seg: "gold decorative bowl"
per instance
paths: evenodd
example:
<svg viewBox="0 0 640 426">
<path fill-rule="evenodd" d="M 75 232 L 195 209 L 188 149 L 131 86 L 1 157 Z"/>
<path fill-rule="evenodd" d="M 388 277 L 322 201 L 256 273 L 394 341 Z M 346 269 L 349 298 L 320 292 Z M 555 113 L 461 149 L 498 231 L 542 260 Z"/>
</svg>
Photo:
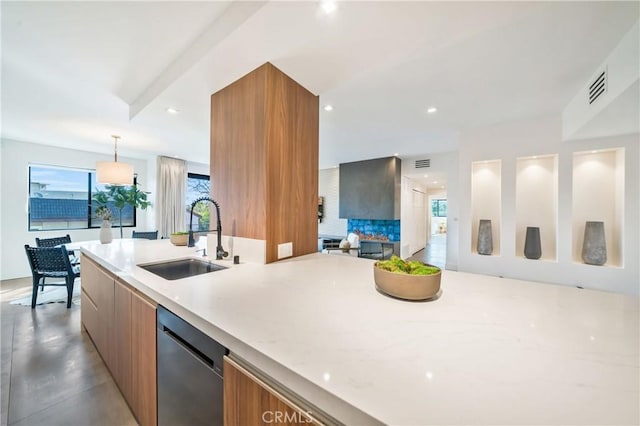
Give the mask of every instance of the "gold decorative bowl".
<svg viewBox="0 0 640 426">
<path fill-rule="evenodd" d="M 171 233 L 170 238 L 171 243 L 177 246 L 186 246 L 188 243 L 188 234 L 172 234 Z"/>
<path fill-rule="evenodd" d="M 436 296 L 440 290 L 441 274 L 440 270 L 436 274 L 426 275 L 413 275 L 401 273 L 390 272 L 379 268 L 374 264 L 374 278 L 377 290 L 383 293 L 396 298 L 408 300 L 424 300 L 432 298 Z"/>
</svg>

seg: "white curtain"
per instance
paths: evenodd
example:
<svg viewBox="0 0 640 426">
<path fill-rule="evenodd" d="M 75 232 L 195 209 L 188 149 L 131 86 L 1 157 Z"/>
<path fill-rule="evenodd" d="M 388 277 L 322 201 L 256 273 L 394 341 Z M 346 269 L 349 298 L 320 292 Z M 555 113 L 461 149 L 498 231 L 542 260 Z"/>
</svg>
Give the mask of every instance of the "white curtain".
<svg viewBox="0 0 640 426">
<path fill-rule="evenodd" d="M 156 206 L 158 227 L 160 235 L 167 238 L 171 233 L 181 231 L 186 231 L 185 226 L 186 198 L 186 182 L 187 176 L 185 160 L 159 156 L 158 159 L 158 166 Z"/>
</svg>

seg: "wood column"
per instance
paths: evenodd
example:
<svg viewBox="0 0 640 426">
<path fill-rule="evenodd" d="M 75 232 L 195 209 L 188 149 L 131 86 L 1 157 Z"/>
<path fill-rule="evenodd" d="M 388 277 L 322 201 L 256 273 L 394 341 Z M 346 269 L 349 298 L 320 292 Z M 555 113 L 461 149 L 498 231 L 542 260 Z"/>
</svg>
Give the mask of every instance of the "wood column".
<svg viewBox="0 0 640 426">
<path fill-rule="evenodd" d="M 271 64 L 267 63 L 211 96 L 211 158 L 212 196 L 220 205 L 223 234 L 266 241 L 267 263 L 277 261 L 278 244 L 293 242 L 293 257 L 317 252 L 318 144 L 319 99 Z"/>
</svg>

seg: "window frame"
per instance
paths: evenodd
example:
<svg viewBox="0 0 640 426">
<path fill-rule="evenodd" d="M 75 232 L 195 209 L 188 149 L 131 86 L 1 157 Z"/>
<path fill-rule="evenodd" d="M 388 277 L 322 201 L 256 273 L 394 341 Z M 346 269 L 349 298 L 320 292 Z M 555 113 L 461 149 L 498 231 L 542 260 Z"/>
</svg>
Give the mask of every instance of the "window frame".
<svg viewBox="0 0 640 426">
<path fill-rule="evenodd" d="M 99 229 L 101 224 L 93 225 L 91 202 L 94 191 L 91 187 L 91 175 L 97 172 L 95 169 L 90 169 L 46 164 L 30 163 L 28 166 L 28 192 L 27 215 L 27 232 L 42 232 L 55 231 L 74 230 Z M 87 197 L 87 225 L 83 227 L 61 227 L 42 229 L 36 229 L 32 228 L 31 190 L 32 178 L 32 167 L 41 168 L 81 172 L 86 173 Z M 123 228 L 133 228 L 137 226 L 137 209 L 133 208 L 133 224 L 129 225 L 122 225 Z M 137 174 L 134 173 L 134 185 L 137 185 Z"/>
</svg>

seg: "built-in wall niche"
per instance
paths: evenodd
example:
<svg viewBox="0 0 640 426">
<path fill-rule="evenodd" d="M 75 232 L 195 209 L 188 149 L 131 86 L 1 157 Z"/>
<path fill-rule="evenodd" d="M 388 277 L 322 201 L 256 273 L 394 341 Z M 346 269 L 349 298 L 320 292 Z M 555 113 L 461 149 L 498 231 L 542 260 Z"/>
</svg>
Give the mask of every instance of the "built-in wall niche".
<svg viewBox="0 0 640 426">
<path fill-rule="evenodd" d="M 472 162 L 471 220 L 472 234 L 471 249 L 472 253 L 488 255 L 500 255 L 501 187 L 501 160 L 490 160 Z M 486 240 L 490 234 L 490 241 Z M 490 233 L 487 232 L 490 224 Z"/>
<path fill-rule="evenodd" d="M 516 256 L 532 259 L 555 261 L 557 256 L 558 159 L 557 155 L 540 155 L 518 158 L 516 162 L 516 216 L 515 220 Z M 527 240 L 527 228 L 533 228 L 528 231 L 530 236 Z M 525 251 L 525 242 L 528 246 Z"/>
<path fill-rule="evenodd" d="M 573 153 L 572 244 L 572 250 L 574 262 L 598 265 L 602 262 L 602 241 L 604 241 L 606 260 L 602 266 L 623 267 L 624 205 L 624 194 L 625 190 L 624 179 L 624 148 L 597 150 Z M 585 229 L 591 236 L 587 238 L 589 247 L 586 261 L 582 251 L 585 247 Z M 591 221 L 591 225 L 586 224 Z"/>
</svg>

